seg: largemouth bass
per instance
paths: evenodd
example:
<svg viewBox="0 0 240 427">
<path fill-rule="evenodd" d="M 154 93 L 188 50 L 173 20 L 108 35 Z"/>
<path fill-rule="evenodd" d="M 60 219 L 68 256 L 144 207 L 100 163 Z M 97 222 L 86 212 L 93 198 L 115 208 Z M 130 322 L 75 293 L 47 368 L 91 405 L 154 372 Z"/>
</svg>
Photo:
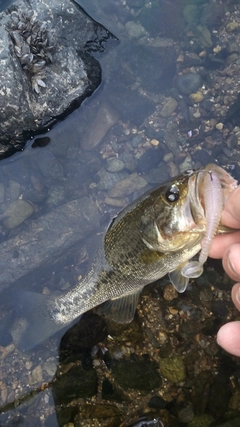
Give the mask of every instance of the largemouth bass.
<svg viewBox="0 0 240 427">
<path fill-rule="evenodd" d="M 203 256 L 197 262 L 197 268 L 202 265 L 207 257 L 214 234 L 228 231 L 220 223 L 221 213 L 230 192 L 237 186 L 237 182 L 225 171 L 216 165 L 211 164 L 198 171 L 189 170 L 167 183 L 147 192 L 120 212 L 110 225 L 106 233 L 99 234 L 95 239 L 95 254 L 92 258 L 88 272 L 84 278 L 71 290 L 61 295 L 45 295 L 29 292 L 25 292 L 18 296 L 21 314 L 28 320 L 28 325 L 20 340 L 18 346 L 23 349 L 30 349 L 71 323 L 85 312 L 105 302 L 105 309 L 110 312 L 113 319 L 119 322 L 129 322 L 133 318 L 140 294 L 144 286 L 159 279 L 168 273 L 173 284 L 180 293 L 186 289 L 190 278 L 199 276 L 202 271 L 201 267 L 196 273 L 196 267 L 192 269 L 191 260 L 201 249 L 201 239 L 205 237 L 208 243 L 203 247 Z M 217 187 L 217 198 L 213 195 Z"/>
</svg>

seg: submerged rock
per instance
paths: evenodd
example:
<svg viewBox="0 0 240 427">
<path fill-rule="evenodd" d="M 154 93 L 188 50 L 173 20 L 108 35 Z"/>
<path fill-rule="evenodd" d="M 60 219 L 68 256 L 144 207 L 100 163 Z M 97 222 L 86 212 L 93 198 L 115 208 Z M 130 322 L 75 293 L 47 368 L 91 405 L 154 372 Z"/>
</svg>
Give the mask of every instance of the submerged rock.
<svg viewBox="0 0 240 427">
<path fill-rule="evenodd" d="M 97 392 L 97 375 L 95 370 L 93 369 L 84 370 L 81 366 L 73 366 L 69 371 L 62 375 L 57 377 L 55 382 L 53 383 L 52 390 L 54 398 L 55 404 L 64 404 L 69 403 L 74 399 L 90 397 L 94 396 Z"/>
<path fill-rule="evenodd" d="M 51 265 L 54 259 L 58 257 L 65 251 L 95 230 L 99 228 L 100 215 L 95 203 L 88 196 L 83 198 L 66 203 L 33 221 L 24 224 L 23 230 L 19 232 L 17 236 L 11 238 L 3 242 L 0 247 L 0 267 L 2 271 L 0 282 L 0 289 L 7 286 L 42 265 Z M 24 201 L 18 201 L 12 203 L 22 202 Z"/>
<path fill-rule="evenodd" d="M 176 87 L 182 95 L 190 95 L 191 93 L 195 93 L 199 89 L 202 84 L 202 78 L 199 74 L 193 73 L 187 73 L 185 74 L 179 75 L 175 78 L 175 82 L 174 82 Z"/>
<path fill-rule="evenodd" d="M 169 382 L 173 383 L 177 383 L 185 380 L 186 376 L 186 373 L 184 364 L 182 358 L 178 356 L 174 356 L 176 357 L 168 358 L 162 358 L 160 361 L 160 369 L 161 373 Z"/>
<path fill-rule="evenodd" d="M 161 379 L 153 363 L 148 360 L 141 359 L 137 360 L 129 359 L 123 359 L 114 364 L 112 368 L 113 375 L 118 384 L 124 388 L 131 388 L 139 390 L 148 391 L 161 386 Z"/>
</svg>

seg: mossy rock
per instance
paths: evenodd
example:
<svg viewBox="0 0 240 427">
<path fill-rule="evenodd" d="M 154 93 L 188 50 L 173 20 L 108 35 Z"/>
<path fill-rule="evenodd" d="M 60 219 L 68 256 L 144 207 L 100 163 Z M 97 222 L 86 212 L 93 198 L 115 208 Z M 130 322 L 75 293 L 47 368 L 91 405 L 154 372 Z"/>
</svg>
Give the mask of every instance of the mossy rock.
<svg viewBox="0 0 240 427">
<path fill-rule="evenodd" d="M 177 356 L 169 358 L 164 358 L 160 360 L 160 369 L 162 376 L 166 378 L 169 382 L 174 383 L 178 383 L 185 380 L 186 378 L 186 373 L 185 366 L 181 357 L 180 356 Z"/>
<path fill-rule="evenodd" d="M 151 362 L 142 358 L 137 360 L 129 359 L 124 359 L 118 362 L 113 366 L 112 371 L 114 377 L 117 383 L 124 388 L 130 388 L 145 391 L 149 391 L 153 389 L 161 386 L 161 379 L 156 369 L 155 365 Z"/>
</svg>

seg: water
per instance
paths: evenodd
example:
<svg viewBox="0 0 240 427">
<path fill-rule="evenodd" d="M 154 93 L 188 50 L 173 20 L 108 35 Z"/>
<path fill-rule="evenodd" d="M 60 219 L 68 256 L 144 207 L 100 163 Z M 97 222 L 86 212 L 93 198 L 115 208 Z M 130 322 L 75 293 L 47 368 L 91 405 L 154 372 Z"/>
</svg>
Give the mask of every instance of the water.
<svg viewBox="0 0 240 427">
<path fill-rule="evenodd" d="M 122 207 L 147 189 L 184 170 L 217 160 L 239 177 L 239 126 L 237 115 L 226 118 L 227 107 L 233 104 L 239 88 L 239 52 L 233 43 L 239 44 L 239 32 L 226 26 L 234 22 L 240 23 L 239 3 L 233 1 L 227 6 L 218 1 L 208 4 L 176 1 L 118 0 L 105 0 L 98 4 L 79 0 L 79 4 L 97 21 L 109 29 L 119 40 L 106 47 L 106 52 L 94 54 L 102 66 L 102 83 L 96 92 L 65 120 L 49 132 L 27 142 L 25 150 L 0 163 L 1 271 L 1 311 L 3 331 L 0 352 L 0 399 L 1 403 L 0 426 L 47 426 L 127 426 L 138 422 L 139 416 L 149 410 L 149 421 L 159 417 L 166 427 L 188 422 L 200 416 L 205 424 L 223 419 L 227 412 L 233 417 L 239 417 L 239 362 L 219 350 L 215 342 L 215 335 L 220 325 L 236 313 L 229 298 L 230 281 L 224 275 L 219 264 L 210 260 L 206 273 L 183 295 L 175 295 L 169 288 L 170 297 L 159 283 L 145 289 L 135 321 L 124 327 L 107 323 L 95 314 L 90 313 L 60 342 L 61 336 L 53 337 L 30 353 L 20 353 L 12 342 L 9 327 L 14 319 L 7 317 L 14 299 L 14 289 L 26 289 L 41 292 L 61 291 L 73 286 L 86 269 L 85 232 L 79 229 L 79 214 L 71 210 L 71 201 L 89 197 L 94 201 L 100 225 L 89 215 L 88 236 L 106 227 Z M 112 197 L 111 190 L 115 183 L 137 172 L 146 182 L 146 186 L 128 194 L 128 187 L 117 198 Z M 175 357 L 176 377 L 166 380 L 166 373 L 159 375 L 159 364 L 171 356 Z M 198 74 L 201 84 L 197 84 L 191 75 L 189 84 L 175 78 L 183 72 Z M 15 316 L 11 332 L 16 341 L 22 327 L 22 320 Z M 185 93 L 191 82 L 195 94 L 192 98 Z M 148 405 L 153 396 L 163 399 L 154 406 Z"/>
</svg>

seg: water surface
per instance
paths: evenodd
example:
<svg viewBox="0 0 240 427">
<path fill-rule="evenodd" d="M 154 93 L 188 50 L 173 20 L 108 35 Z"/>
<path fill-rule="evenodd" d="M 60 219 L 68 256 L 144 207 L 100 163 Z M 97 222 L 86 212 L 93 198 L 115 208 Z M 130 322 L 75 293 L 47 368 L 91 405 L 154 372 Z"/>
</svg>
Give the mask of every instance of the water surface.
<svg viewBox="0 0 240 427">
<path fill-rule="evenodd" d="M 239 33 L 227 26 L 234 20 L 240 24 L 239 4 L 232 1 L 227 7 L 220 2 L 196 2 L 131 0 L 102 0 L 100 4 L 78 0 L 79 4 L 97 21 L 109 29 L 119 40 L 103 52 L 94 53 L 102 68 L 102 83 L 96 92 L 77 110 L 48 133 L 28 141 L 26 148 L 0 164 L 0 234 L 4 264 L 0 286 L 3 291 L 1 302 L 2 332 L 0 393 L 1 407 L 0 424 L 4 426 L 21 425 L 49 426 L 66 425 L 87 426 L 127 426 L 148 409 L 150 419 L 159 416 L 167 427 L 185 424 L 183 408 L 188 408 L 189 424 L 195 416 L 205 416 L 205 425 L 223 419 L 228 411 L 232 417 L 239 417 L 239 406 L 234 405 L 232 396 L 239 396 L 238 361 L 222 353 L 215 343 L 215 333 L 227 317 L 236 315 L 229 297 L 230 282 L 223 274 L 220 265 L 210 261 L 205 274 L 183 295 L 170 294 L 169 300 L 163 289 L 168 280 L 155 284 L 145 291 L 135 320 L 127 329 L 108 324 L 95 314 L 88 314 L 75 331 L 64 337 L 60 347 L 61 334 L 50 339 L 29 353 L 21 353 L 11 341 L 21 333 L 21 318 L 6 318 L 15 300 L 15 288 L 48 293 L 65 290 L 74 285 L 86 269 L 85 239 L 107 228 L 111 220 L 124 206 L 146 190 L 184 170 L 216 161 L 239 177 L 239 125 L 236 115 L 227 115 L 228 107 L 234 104 L 233 112 L 238 112 L 238 105 L 234 103 L 238 85 L 239 52 L 233 43 L 238 43 Z M 77 231 L 80 214 L 70 212 L 71 202 L 87 199 L 94 202 L 96 209 L 88 214 L 88 229 Z M 159 363 L 170 356 L 178 357 L 180 376 L 172 380 L 159 377 Z M 144 372 L 149 367 L 148 377 L 157 381 L 129 382 L 129 388 L 122 379 L 124 370 L 137 370 L 139 365 Z M 130 193 L 128 184 L 117 197 L 114 193 L 114 184 L 134 174 L 135 186 Z M 164 406 L 150 409 L 147 403 L 156 395 L 164 400 Z M 123 366 L 119 376 L 115 364 L 123 359 Z M 183 74 L 191 74 L 189 82 L 177 77 Z M 224 402 L 218 400 L 219 389 L 223 390 Z M 71 388 L 75 378 L 81 382 Z M 69 378 L 64 377 L 60 373 L 70 372 Z M 95 220 L 94 212 L 99 217 L 99 225 Z"/>
</svg>

